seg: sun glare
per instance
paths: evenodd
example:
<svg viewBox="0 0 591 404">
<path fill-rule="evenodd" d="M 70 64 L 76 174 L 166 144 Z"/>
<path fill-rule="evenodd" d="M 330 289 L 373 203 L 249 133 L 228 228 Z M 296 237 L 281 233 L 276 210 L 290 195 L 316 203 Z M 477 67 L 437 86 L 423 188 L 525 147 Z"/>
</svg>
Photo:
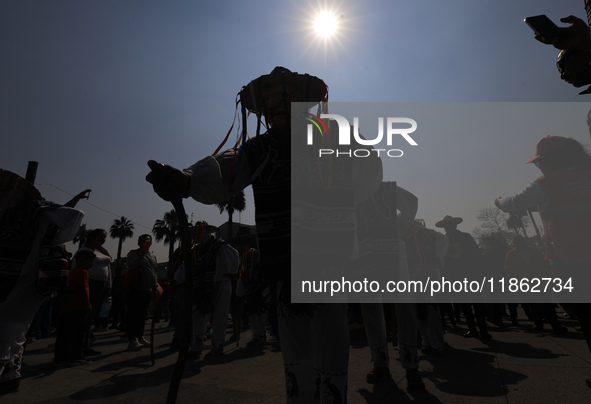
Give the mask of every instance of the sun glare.
<svg viewBox="0 0 591 404">
<path fill-rule="evenodd" d="M 351 56 L 351 50 L 356 49 L 355 38 L 359 37 L 358 33 L 362 16 L 358 3 L 341 0 L 290 0 L 298 10 L 290 14 L 294 15 L 294 37 L 302 44 L 301 56 L 307 59 L 321 59 L 327 67 L 329 62 L 338 61 L 339 57 Z"/>
<path fill-rule="evenodd" d="M 337 18 L 333 13 L 327 12 L 322 12 L 315 18 L 314 23 L 314 30 L 318 36 L 327 39 L 331 37 L 336 33 L 338 26 Z"/>
</svg>

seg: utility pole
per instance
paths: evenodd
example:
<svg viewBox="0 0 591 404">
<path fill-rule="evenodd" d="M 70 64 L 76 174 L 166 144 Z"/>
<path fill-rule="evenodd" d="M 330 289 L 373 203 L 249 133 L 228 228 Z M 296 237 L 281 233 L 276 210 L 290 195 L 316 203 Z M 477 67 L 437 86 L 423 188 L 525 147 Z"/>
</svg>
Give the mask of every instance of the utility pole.
<svg viewBox="0 0 591 404">
<path fill-rule="evenodd" d="M 527 211 L 531 220 L 537 236 L 537 240 L 539 247 L 541 247 L 545 252 L 545 247 L 539 230 L 537 225 L 535 221 L 532 213 L 531 210 L 528 209 Z"/>
</svg>

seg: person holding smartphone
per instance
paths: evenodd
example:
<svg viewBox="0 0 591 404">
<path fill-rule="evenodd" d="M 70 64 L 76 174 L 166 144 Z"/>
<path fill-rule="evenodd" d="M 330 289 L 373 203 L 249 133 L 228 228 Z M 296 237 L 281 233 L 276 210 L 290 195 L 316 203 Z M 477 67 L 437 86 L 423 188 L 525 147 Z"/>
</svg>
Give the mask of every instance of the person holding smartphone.
<svg viewBox="0 0 591 404">
<path fill-rule="evenodd" d="M 581 19 L 572 15 L 560 19 L 561 22 L 570 24 L 568 27 L 557 27 L 548 17 L 541 15 L 542 16 L 529 17 L 524 20 L 535 31 L 535 39 L 545 44 L 552 45 L 560 50 L 557 59 L 557 66 L 561 79 L 578 88 L 591 83 L 591 32 L 587 23 Z M 589 14 L 591 10 L 591 0 L 587 0 L 585 4 Z M 582 95 L 591 93 L 591 87 L 579 93 Z"/>
<path fill-rule="evenodd" d="M 129 252 L 127 256 L 127 260 L 129 268 L 138 268 L 138 272 L 131 286 L 127 292 L 126 300 L 127 304 L 127 331 L 129 344 L 127 350 L 132 351 L 139 351 L 142 347 L 151 345 L 143 336 L 151 294 L 151 291 L 156 289 L 157 285 L 156 269 L 157 263 L 156 257 L 149 250 L 153 240 L 149 234 L 144 234 L 138 237 L 138 244 L 139 248 Z"/>
</svg>

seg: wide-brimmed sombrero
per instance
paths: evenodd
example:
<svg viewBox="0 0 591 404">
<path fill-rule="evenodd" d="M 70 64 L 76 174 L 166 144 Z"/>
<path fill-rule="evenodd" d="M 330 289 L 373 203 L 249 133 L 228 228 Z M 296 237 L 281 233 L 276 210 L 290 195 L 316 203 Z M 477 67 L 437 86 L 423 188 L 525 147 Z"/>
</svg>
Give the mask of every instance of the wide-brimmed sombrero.
<svg viewBox="0 0 591 404">
<path fill-rule="evenodd" d="M 264 100 L 261 93 L 279 86 L 286 88 L 294 84 L 298 90 L 300 95 L 299 99 L 303 102 L 312 102 L 317 103 L 327 100 L 328 88 L 322 79 L 308 74 L 300 74 L 296 72 L 292 72 L 284 67 L 279 66 L 274 68 L 270 74 L 263 75 L 252 81 L 247 85 L 243 87 L 240 93 L 240 99 L 243 104 L 249 111 L 257 113 L 264 113 Z"/>
<path fill-rule="evenodd" d="M 462 218 L 458 217 L 453 217 L 447 214 L 444 218 L 435 224 L 436 227 L 441 228 L 445 227 L 447 225 L 455 225 L 459 224 L 464 221 L 463 220 Z"/>
</svg>

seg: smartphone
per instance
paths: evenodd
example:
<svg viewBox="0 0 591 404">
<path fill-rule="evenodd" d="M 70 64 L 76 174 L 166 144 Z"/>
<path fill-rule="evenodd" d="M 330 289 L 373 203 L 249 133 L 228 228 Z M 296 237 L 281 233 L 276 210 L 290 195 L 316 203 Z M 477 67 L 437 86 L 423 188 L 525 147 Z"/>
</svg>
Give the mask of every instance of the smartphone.
<svg viewBox="0 0 591 404">
<path fill-rule="evenodd" d="M 554 38 L 560 35 L 560 31 L 558 26 L 551 20 L 545 15 L 534 16 L 525 18 L 524 21 L 540 38 L 544 43 L 548 44 L 552 44 Z"/>
</svg>

